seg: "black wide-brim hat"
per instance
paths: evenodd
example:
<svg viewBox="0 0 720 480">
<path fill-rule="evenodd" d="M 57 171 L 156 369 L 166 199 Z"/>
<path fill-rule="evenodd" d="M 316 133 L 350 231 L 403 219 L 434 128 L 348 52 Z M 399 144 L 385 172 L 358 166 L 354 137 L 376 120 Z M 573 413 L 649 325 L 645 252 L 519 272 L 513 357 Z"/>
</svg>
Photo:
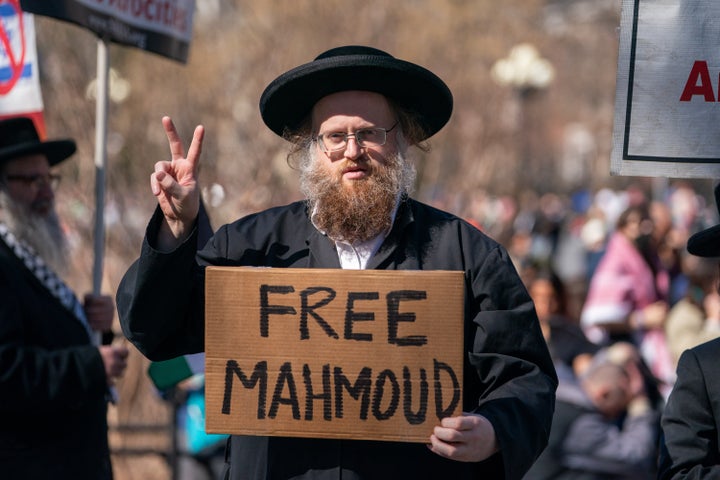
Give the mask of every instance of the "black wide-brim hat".
<svg viewBox="0 0 720 480">
<path fill-rule="evenodd" d="M 696 233 L 689 238 L 687 244 L 687 248 L 688 252 L 694 255 L 702 257 L 720 257 L 720 225 L 716 225 Z M 720 213 L 720 183 L 715 186 L 714 193 L 716 205 Z"/>
<path fill-rule="evenodd" d="M 40 153 L 46 156 L 50 165 L 54 166 L 74 154 L 76 150 L 76 145 L 74 141 L 69 139 L 64 139 L 45 141 L 41 141 L 32 119 L 25 117 L 14 117 L 0 120 L 0 164 L 21 157 Z"/>
<path fill-rule="evenodd" d="M 313 61 L 294 68 L 276 78 L 267 87 L 260 98 L 260 111 L 264 122 L 272 131 L 281 136 L 288 130 L 295 130 L 309 114 L 314 105 L 325 96 L 342 91 L 359 90 L 380 93 L 399 105 L 417 114 L 424 130 L 424 140 L 439 131 L 449 121 L 453 106 L 453 97 L 448 87 L 438 76 L 421 66 L 398 59 L 383 51 L 365 46 L 344 46 L 329 50 L 319 55 Z"/>
</svg>

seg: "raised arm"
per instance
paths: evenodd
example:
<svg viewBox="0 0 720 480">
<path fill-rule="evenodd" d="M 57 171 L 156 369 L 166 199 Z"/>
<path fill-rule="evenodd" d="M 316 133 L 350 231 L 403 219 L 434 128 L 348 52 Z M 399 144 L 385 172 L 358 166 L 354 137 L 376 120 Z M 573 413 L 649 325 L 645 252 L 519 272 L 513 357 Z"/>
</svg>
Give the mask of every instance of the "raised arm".
<svg viewBox="0 0 720 480">
<path fill-rule="evenodd" d="M 204 134 L 204 128 L 201 124 L 195 128 L 194 135 L 186 156 L 184 146 L 170 117 L 166 116 L 161 120 L 168 139 L 171 155 L 171 160 L 157 162 L 150 179 L 152 192 L 157 197 L 159 205 L 164 215 L 164 221 L 159 232 L 157 240 L 157 247 L 161 250 L 170 250 L 174 248 L 187 238 L 194 226 L 199 211 L 200 193 L 197 180 L 199 160 L 201 153 Z"/>
</svg>

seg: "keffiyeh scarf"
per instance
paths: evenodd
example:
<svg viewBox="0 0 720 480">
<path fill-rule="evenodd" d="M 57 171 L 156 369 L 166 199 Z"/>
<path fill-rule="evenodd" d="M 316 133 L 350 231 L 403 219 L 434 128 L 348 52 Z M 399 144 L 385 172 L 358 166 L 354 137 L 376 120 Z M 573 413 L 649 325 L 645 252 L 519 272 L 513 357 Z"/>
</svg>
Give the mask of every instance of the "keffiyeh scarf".
<svg viewBox="0 0 720 480">
<path fill-rule="evenodd" d="M 90 339 L 92 342 L 93 334 L 90 328 L 82 306 L 72 290 L 57 276 L 34 251 L 31 247 L 19 240 L 12 234 L 4 223 L 0 222 L 0 238 L 4 241 L 17 257 L 51 294 L 54 297 L 81 323 L 87 332 Z"/>
</svg>

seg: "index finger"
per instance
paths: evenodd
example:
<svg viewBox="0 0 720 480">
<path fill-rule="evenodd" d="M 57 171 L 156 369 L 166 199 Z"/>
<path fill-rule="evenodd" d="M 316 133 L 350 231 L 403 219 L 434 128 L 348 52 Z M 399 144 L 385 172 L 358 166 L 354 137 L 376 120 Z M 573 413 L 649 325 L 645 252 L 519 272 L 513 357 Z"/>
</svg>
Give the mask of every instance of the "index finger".
<svg viewBox="0 0 720 480">
<path fill-rule="evenodd" d="M 164 116 L 162 119 L 162 123 L 169 143 L 172 159 L 174 161 L 184 157 L 184 148 L 181 140 L 177 132 L 177 129 L 169 116 Z"/>
</svg>

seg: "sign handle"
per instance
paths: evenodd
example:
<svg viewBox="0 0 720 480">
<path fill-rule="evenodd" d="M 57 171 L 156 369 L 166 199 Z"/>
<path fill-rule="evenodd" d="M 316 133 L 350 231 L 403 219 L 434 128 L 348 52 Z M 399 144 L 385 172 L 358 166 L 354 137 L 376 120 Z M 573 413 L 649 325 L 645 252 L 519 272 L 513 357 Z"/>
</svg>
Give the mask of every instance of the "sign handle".
<svg viewBox="0 0 720 480">
<path fill-rule="evenodd" d="M 105 39 L 99 37 L 97 52 L 96 130 L 95 141 L 95 210 L 94 243 L 93 288 L 93 293 L 101 294 L 103 271 L 103 260 L 105 237 L 104 220 L 106 153 L 107 125 L 109 64 L 108 55 L 108 44 Z"/>
</svg>

